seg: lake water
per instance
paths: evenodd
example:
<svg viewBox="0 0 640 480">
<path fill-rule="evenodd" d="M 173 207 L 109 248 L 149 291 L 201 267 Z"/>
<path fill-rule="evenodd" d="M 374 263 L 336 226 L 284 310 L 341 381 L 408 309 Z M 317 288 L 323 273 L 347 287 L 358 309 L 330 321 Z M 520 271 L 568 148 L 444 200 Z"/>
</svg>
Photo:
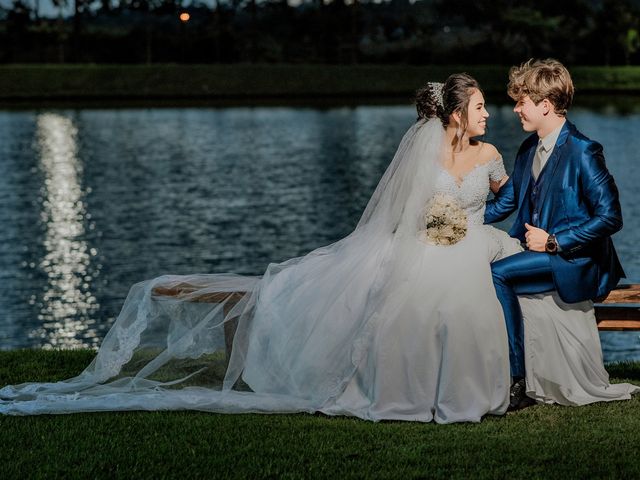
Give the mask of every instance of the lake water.
<svg viewBox="0 0 640 480">
<path fill-rule="evenodd" d="M 368 199 L 415 114 L 410 105 L 367 106 L 342 107 L 275 107 L 0 110 L 0 349 L 32 347 L 53 348 L 97 347 L 117 314 L 131 284 L 166 273 L 225 272 L 260 274 L 268 263 L 281 261 L 334 241 L 348 234 L 354 227 Z M 603 143 L 609 167 L 621 191 L 625 228 L 613 238 L 630 281 L 640 281 L 640 209 L 638 202 L 640 134 L 640 115 L 626 103 L 624 112 L 606 102 L 572 109 L 571 119 L 587 135 Z M 509 106 L 490 105 L 490 129 L 486 138 L 503 152 L 508 171 L 524 135 Z M 640 338 L 637 333 L 605 333 L 601 335 L 606 361 L 640 358 Z"/>
</svg>

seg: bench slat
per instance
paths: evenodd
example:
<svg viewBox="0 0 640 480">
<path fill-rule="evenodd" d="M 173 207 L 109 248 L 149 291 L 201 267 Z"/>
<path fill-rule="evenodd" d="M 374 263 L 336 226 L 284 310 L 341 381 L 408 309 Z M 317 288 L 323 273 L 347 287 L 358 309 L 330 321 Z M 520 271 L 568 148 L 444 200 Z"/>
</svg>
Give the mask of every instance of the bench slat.
<svg viewBox="0 0 640 480">
<path fill-rule="evenodd" d="M 183 284 L 172 285 L 171 287 L 157 286 L 152 290 L 153 295 L 162 297 L 189 298 L 190 302 L 201 303 L 221 303 L 226 300 L 229 303 L 237 303 L 246 292 L 221 292 L 203 293 L 196 295 L 192 294 L 198 290 L 206 288 L 202 286 L 197 286 L 181 283 Z"/>
<path fill-rule="evenodd" d="M 640 320 L 598 320 L 597 327 L 599 331 L 625 331 L 640 330 Z"/>
<path fill-rule="evenodd" d="M 629 304 L 640 304 L 640 284 L 631 284 L 627 285 L 620 285 L 610 292 L 606 299 L 601 303 L 608 304 L 620 303 Z"/>
<path fill-rule="evenodd" d="M 635 330 L 640 332 L 640 284 L 630 284 L 617 286 L 602 303 L 595 304 L 595 312 L 599 330 L 606 331 Z M 206 286 L 200 286 L 184 283 L 180 283 L 169 286 L 158 285 L 153 290 L 153 295 L 159 297 L 171 297 L 185 299 L 198 303 L 225 303 L 224 309 L 226 314 L 247 292 L 235 292 L 193 293 L 202 289 L 206 290 Z M 234 328 L 230 324 L 227 328 Z"/>
</svg>

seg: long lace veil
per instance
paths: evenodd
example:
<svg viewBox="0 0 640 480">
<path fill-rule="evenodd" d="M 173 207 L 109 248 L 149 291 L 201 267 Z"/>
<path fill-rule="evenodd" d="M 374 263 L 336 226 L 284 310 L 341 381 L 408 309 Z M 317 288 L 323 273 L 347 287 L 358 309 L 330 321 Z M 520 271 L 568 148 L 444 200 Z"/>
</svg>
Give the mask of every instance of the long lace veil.
<svg viewBox="0 0 640 480">
<path fill-rule="evenodd" d="M 392 288 L 411 259 L 407 253 L 417 240 L 423 207 L 432 195 L 445 133 L 440 120 L 419 120 L 405 134 L 394 157 L 378 185 L 354 231 L 340 241 L 278 264 L 270 264 L 260 278 L 229 274 L 167 275 L 133 285 L 120 313 L 90 365 L 77 377 L 54 383 L 28 383 L 0 388 L 0 413 L 15 414 L 71 413 L 80 411 L 190 409 L 220 412 L 283 412 L 316 411 L 341 392 L 358 367 L 383 312 L 389 309 Z"/>
</svg>

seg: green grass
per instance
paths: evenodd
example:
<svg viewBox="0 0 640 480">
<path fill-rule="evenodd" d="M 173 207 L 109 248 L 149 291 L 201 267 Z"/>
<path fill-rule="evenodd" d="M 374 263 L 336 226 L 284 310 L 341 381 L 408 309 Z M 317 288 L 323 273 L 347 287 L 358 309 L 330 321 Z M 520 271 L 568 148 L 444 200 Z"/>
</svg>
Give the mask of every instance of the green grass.
<svg viewBox="0 0 640 480">
<path fill-rule="evenodd" d="M 551 406 L 537 406 L 501 417 L 488 417 L 479 424 L 440 425 L 399 422 L 372 423 L 350 418 L 331 418 L 319 415 L 223 415 L 194 412 L 144 412 L 104 413 L 27 417 L 0 417 L 0 478 L 244 478 L 348 477 L 353 478 L 640 478 L 640 396 L 629 401 L 597 404 L 578 408 Z M 79 373 L 95 354 L 89 351 L 0 351 L 0 384 L 62 379 Z M 616 380 L 640 381 L 640 362 L 610 365 L 609 370 Z"/>
<path fill-rule="evenodd" d="M 9 101 L 78 100 L 167 99 L 195 100 L 254 99 L 365 98 L 390 96 L 411 98 L 415 90 L 429 81 L 442 81 L 452 72 L 467 71 L 479 80 L 486 92 L 504 94 L 507 81 L 508 66 L 471 66 L 341 65 L 148 65 L 8 65 L 0 66 L 0 100 Z M 640 67 L 575 67 L 571 69 L 578 91 L 587 92 L 640 92 Z"/>
</svg>

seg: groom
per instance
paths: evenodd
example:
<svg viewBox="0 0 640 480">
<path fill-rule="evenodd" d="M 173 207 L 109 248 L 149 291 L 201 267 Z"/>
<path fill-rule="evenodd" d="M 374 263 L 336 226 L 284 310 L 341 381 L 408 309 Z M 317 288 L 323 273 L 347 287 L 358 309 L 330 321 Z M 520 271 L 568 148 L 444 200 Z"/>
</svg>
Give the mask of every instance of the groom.
<svg viewBox="0 0 640 480">
<path fill-rule="evenodd" d="M 555 290 L 564 302 L 573 303 L 605 297 L 624 275 L 610 236 L 622 228 L 622 216 L 617 187 L 606 167 L 601 145 L 584 136 L 565 118 L 573 97 L 574 89 L 569 72 L 559 61 L 549 59 L 529 61 L 519 67 L 512 67 L 509 76 L 508 95 L 517 102 L 514 111 L 519 116 L 524 130 L 533 133 L 523 143 L 518 152 L 512 174 L 495 199 L 487 203 L 484 223 L 493 223 L 504 219 L 517 209 L 517 216 L 509 234 L 522 242 L 525 251 L 492 263 L 493 278 L 498 298 L 504 311 L 509 341 L 512 384 L 510 409 L 519 409 L 534 403 L 526 396 L 524 356 L 524 327 L 517 295 L 529 295 Z"/>
</svg>

